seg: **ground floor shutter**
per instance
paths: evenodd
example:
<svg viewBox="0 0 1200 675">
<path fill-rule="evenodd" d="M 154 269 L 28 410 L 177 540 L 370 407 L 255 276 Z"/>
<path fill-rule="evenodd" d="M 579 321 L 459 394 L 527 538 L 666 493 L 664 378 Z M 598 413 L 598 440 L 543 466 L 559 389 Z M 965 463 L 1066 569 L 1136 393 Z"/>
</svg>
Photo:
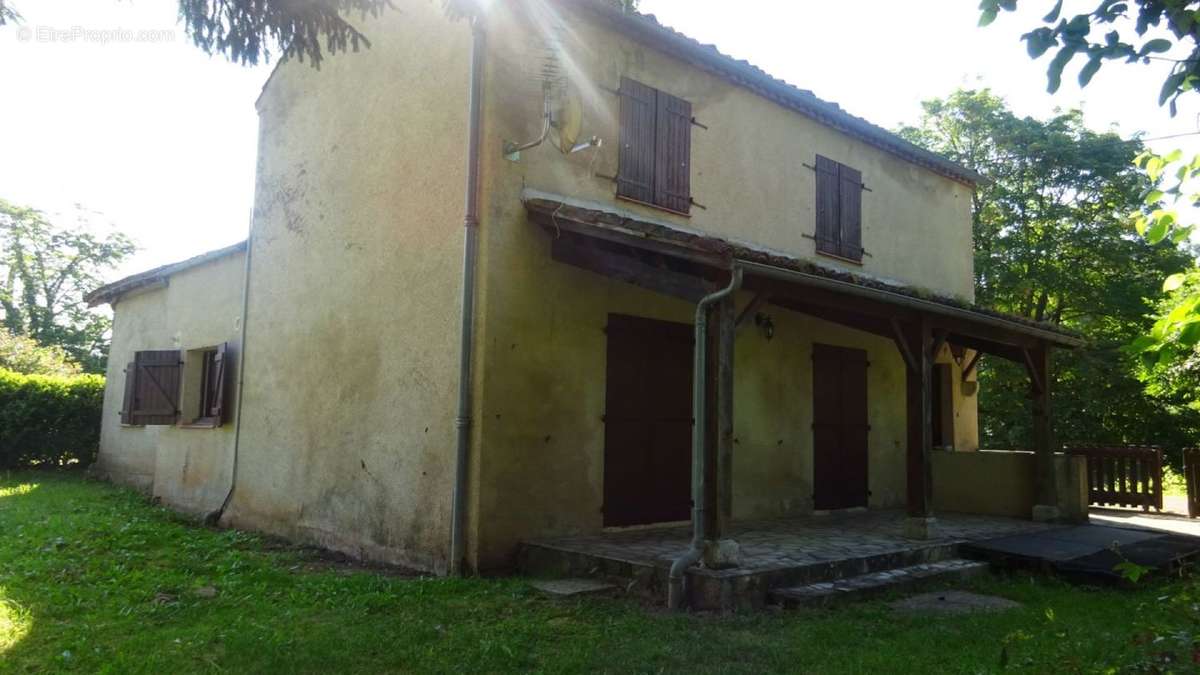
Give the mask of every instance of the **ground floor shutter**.
<svg viewBox="0 0 1200 675">
<path fill-rule="evenodd" d="M 124 389 L 122 402 L 122 406 L 120 412 L 120 422 L 124 425 L 132 425 L 134 400 L 136 380 L 136 367 L 135 363 L 131 362 L 126 365 L 124 372 Z"/>
<path fill-rule="evenodd" d="M 181 353 L 177 350 L 148 350 L 135 353 L 134 370 L 135 379 L 132 412 L 129 423 L 140 425 L 174 425 L 178 417 L 182 368 Z"/>
<path fill-rule="evenodd" d="M 226 382 L 227 377 L 228 343 L 223 343 L 217 346 L 213 362 L 214 372 L 213 376 L 214 392 L 212 403 L 208 413 L 217 427 L 224 423 L 226 410 L 225 397 L 227 389 Z"/>
</svg>

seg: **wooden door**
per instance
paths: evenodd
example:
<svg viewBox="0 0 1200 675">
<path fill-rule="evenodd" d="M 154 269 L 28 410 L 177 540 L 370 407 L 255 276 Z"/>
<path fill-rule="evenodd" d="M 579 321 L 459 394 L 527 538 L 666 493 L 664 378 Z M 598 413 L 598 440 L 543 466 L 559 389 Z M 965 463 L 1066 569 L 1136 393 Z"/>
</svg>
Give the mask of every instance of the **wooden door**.
<svg viewBox="0 0 1200 675">
<path fill-rule="evenodd" d="M 815 344 L 813 356 L 814 505 L 816 509 L 825 510 L 868 506 L 868 460 L 867 353 L 862 350 Z"/>
<path fill-rule="evenodd" d="M 604 475 L 604 525 L 621 526 L 685 520 L 690 516 L 691 437 L 692 417 L 691 395 L 693 328 L 689 325 L 614 314 L 609 316 L 607 331 L 607 366 Z"/>
</svg>

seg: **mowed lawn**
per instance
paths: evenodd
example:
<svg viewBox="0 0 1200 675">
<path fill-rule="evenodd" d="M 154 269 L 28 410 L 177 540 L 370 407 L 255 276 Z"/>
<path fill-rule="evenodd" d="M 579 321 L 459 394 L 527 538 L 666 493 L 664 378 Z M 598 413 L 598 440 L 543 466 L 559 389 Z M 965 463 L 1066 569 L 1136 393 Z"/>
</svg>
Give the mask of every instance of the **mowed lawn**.
<svg viewBox="0 0 1200 675">
<path fill-rule="evenodd" d="M 315 553 L 245 533 L 199 527 L 127 490 L 62 474 L 0 474 L 0 672 L 509 672 L 514 671 L 648 673 L 670 672 L 973 673 L 1012 670 L 1027 672 L 1093 672 L 1137 658 L 1136 623 L 1170 589 L 1165 581 L 1132 590 L 1077 588 L 1047 578 L 1023 576 L 988 577 L 972 583 L 972 589 L 1023 602 L 1023 608 L 998 614 L 946 617 L 897 613 L 881 601 L 837 609 L 719 616 L 673 615 L 629 597 L 548 600 L 519 578 L 453 580 L 419 577 L 328 563 Z"/>
</svg>

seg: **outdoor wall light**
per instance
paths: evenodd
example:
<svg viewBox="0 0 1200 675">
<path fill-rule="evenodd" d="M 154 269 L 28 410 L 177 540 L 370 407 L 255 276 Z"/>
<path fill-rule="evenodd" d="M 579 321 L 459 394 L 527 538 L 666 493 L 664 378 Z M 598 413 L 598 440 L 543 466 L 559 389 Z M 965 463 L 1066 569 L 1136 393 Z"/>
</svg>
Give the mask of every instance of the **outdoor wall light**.
<svg viewBox="0 0 1200 675">
<path fill-rule="evenodd" d="M 760 312 L 755 315 L 755 323 L 759 328 L 765 338 L 769 341 L 773 338 L 775 329 L 773 321 L 769 315 Z"/>
</svg>

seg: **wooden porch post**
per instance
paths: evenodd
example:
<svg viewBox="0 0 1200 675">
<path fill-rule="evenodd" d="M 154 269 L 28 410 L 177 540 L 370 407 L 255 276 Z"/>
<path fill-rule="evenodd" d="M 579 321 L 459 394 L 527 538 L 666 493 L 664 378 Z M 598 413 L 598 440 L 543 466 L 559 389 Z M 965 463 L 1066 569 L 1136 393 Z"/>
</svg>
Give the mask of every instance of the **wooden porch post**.
<svg viewBox="0 0 1200 675">
<path fill-rule="evenodd" d="M 932 441 L 932 333 L 928 322 L 923 315 L 906 333 L 908 338 L 906 402 L 907 408 L 907 516 L 905 534 L 912 538 L 925 539 L 933 536 L 932 483 L 931 451 Z"/>
<path fill-rule="evenodd" d="M 1050 398 L 1051 348 L 1043 343 L 1025 353 L 1031 381 L 1032 412 L 1033 416 L 1032 431 L 1035 454 L 1035 492 L 1036 500 L 1031 518 L 1040 521 L 1058 520 L 1061 515 L 1058 503 L 1055 457 L 1055 449 Z"/>
<path fill-rule="evenodd" d="M 712 452 L 708 453 L 710 463 L 706 468 L 705 517 L 708 536 L 704 558 L 705 566 L 714 569 L 737 567 L 740 563 L 740 546 L 727 536 L 732 514 L 733 391 L 733 373 L 735 324 L 737 315 L 734 297 L 729 296 L 713 307 L 709 323 L 708 344 L 709 379 L 706 385 L 709 413 L 705 433 Z"/>
</svg>

